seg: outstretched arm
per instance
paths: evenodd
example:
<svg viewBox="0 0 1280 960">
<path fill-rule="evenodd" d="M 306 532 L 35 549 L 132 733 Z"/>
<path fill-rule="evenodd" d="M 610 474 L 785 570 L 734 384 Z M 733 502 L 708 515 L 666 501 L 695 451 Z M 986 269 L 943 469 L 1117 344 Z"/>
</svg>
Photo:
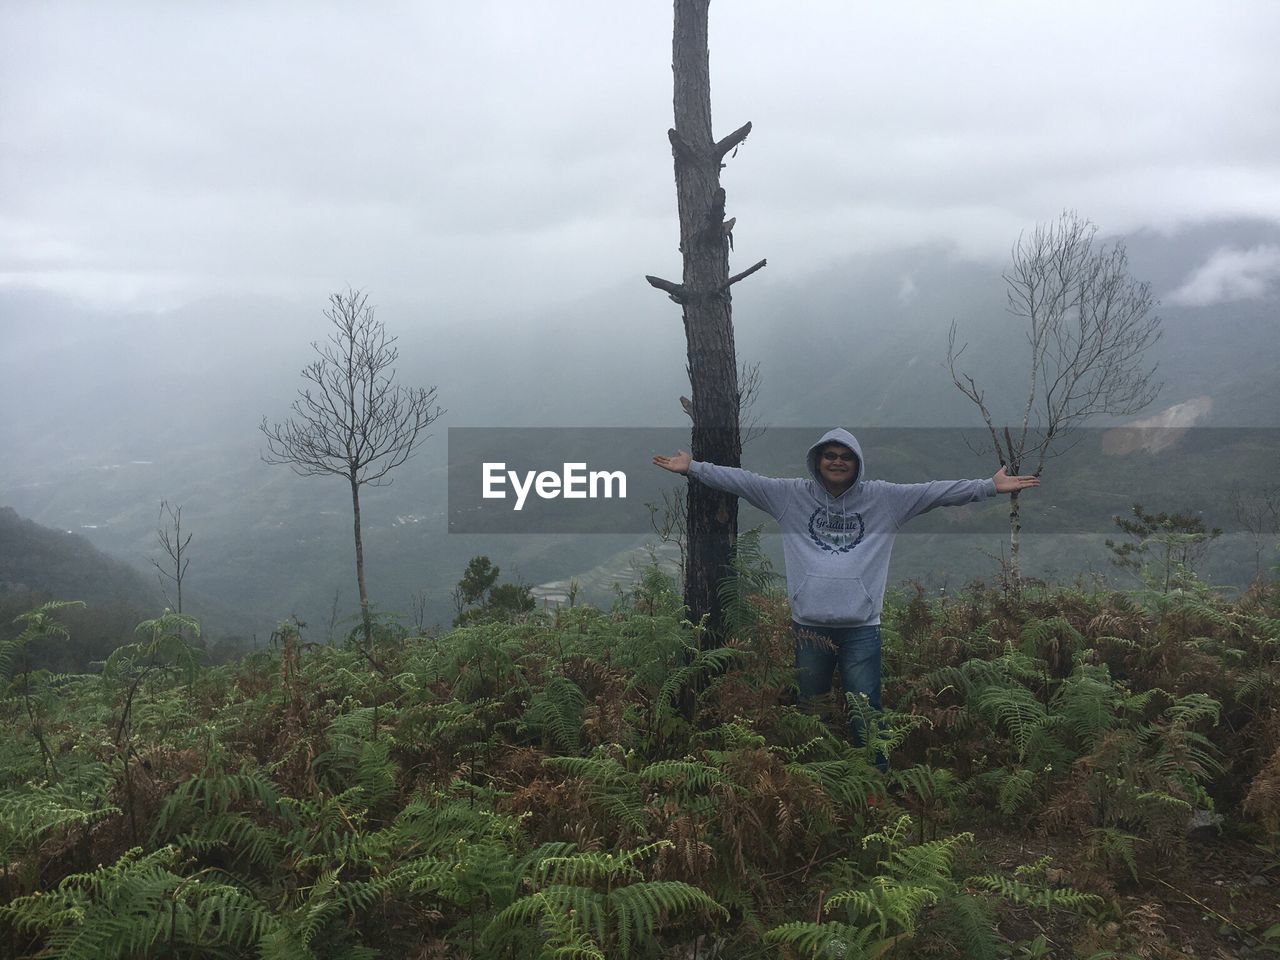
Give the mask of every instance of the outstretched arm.
<svg viewBox="0 0 1280 960">
<path fill-rule="evenodd" d="M 995 495 L 1020 491 L 1040 485 L 1039 477 L 1033 476 L 1009 476 L 1003 466 L 992 478 L 981 480 L 938 481 L 916 484 L 890 484 L 895 499 L 894 514 L 899 525 L 914 517 L 940 506 L 952 506 L 985 499 Z"/>
<path fill-rule="evenodd" d="M 780 519 L 788 504 L 790 481 L 762 476 L 739 468 L 727 467 L 693 460 L 687 452 L 680 450 L 673 456 L 654 456 L 652 462 L 663 469 L 695 478 L 709 487 L 739 496 L 776 519 Z"/>
</svg>

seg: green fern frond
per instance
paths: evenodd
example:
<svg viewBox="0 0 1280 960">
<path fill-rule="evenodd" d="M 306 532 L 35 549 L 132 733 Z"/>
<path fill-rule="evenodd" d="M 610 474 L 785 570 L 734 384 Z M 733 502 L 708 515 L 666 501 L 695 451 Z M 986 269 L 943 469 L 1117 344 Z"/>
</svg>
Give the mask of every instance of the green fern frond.
<svg viewBox="0 0 1280 960">
<path fill-rule="evenodd" d="M 642 782 L 669 784 L 687 790 L 704 792 L 715 786 L 730 782 L 728 778 L 715 766 L 690 759 L 658 761 L 645 767 L 638 775 Z"/>
<path fill-rule="evenodd" d="M 572 928 L 592 935 L 597 943 L 606 940 L 606 920 L 603 894 L 585 887 L 566 885 L 550 885 L 517 900 L 499 912 L 486 928 L 485 938 L 500 943 L 509 941 L 512 935 L 521 928 L 536 927 L 543 916 L 553 916 L 565 920 L 572 917 Z"/>
<path fill-rule="evenodd" d="M 257 824 L 244 815 L 232 813 L 220 813 L 195 822 L 187 833 L 182 834 L 174 839 L 175 845 L 192 852 L 203 852 L 221 847 L 226 847 L 245 857 L 250 863 L 269 867 L 280 862 L 283 851 L 287 845 L 285 838 L 275 831 Z"/>
<path fill-rule="evenodd" d="M 564 750 L 576 753 L 581 747 L 583 728 L 583 712 L 587 702 L 584 693 L 572 679 L 562 675 L 555 675 L 531 698 L 520 724 L 521 731 L 545 732 L 555 744 Z"/>
<path fill-rule="evenodd" d="M 1133 880 L 1137 881 L 1139 876 L 1134 846 L 1142 840 L 1138 836 L 1112 827 L 1098 827 L 1088 830 L 1088 854 L 1091 860 L 1098 861 L 1108 864 L 1113 860 L 1117 860 L 1124 864 Z"/>
<path fill-rule="evenodd" d="M 557 841 L 551 841 L 540 845 L 517 860 L 515 867 L 517 873 L 522 876 L 529 874 L 536 866 L 540 862 L 547 859 L 559 857 L 564 858 L 573 855 L 577 847 L 573 842 Z"/>
<path fill-rule="evenodd" d="M 705 915 L 718 914 L 728 920 L 728 912 L 705 892 L 694 886 L 676 881 L 649 881 L 635 883 L 615 889 L 607 896 L 607 906 L 616 926 L 622 956 L 628 955 L 633 938 L 638 937 L 642 943 L 652 935 L 661 920 L 674 916 L 701 911 Z"/>
<path fill-rule="evenodd" d="M 542 924 L 547 934 L 539 957 L 548 960 L 608 960 L 602 948 L 585 929 L 580 929 L 573 915 L 562 915 L 548 908 L 541 915 Z"/>
<path fill-rule="evenodd" d="M 20 929 L 46 934 L 46 952 L 67 960 L 126 960 L 150 954 L 160 942 L 179 948 L 215 949 L 221 947 L 241 950 L 263 942 L 278 926 L 268 910 L 246 893 L 233 885 L 199 877 L 183 877 L 172 871 L 177 864 L 177 851 L 170 846 L 143 855 L 139 847 L 126 853 L 117 862 L 88 873 L 70 875 L 49 893 L 17 899 L 0 908 L 0 914 Z"/>
<path fill-rule="evenodd" d="M 1023 644 L 1023 651 L 1030 656 L 1037 656 L 1041 645 L 1051 639 L 1062 636 L 1068 640 L 1073 650 L 1084 646 L 1085 640 L 1081 633 L 1062 615 L 1043 619 L 1031 619 L 1024 624 L 1021 633 Z"/>
<path fill-rule="evenodd" d="M 1056 745 L 1051 736 L 1047 736 L 1053 727 L 1063 722 L 1061 715 L 1050 715 L 1044 706 L 1029 689 L 1019 686 L 986 688 L 978 696 L 978 708 L 996 723 L 1005 726 L 1017 747 L 1019 760 L 1025 760 L 1032 751 L 1033 744 L 1042 743 L 1049 748 Z"/>
<path fill-rule="evenodd" d="M 872 707 L 866 694 L 845 693 L 846 712 L 858 729 L 862 730 L 864 744 L 861 751 L 868 764 L 874 766 L 878 757 L 890 757 L 907 739 L 913 730 L 933 726 L 932 721 L 924 715 L 886 708 L 878 711 Z"/>
<path fill-rule="evenodd" d="M 1064 724 L 1086 749 L 1092 749 L 1101 736 L 1115 726 L 1117 710 L 1122 696 L 1112 682 L 1106 667 L 1083 666 L 1078 668 L 1062 682 L 1052 699 L 1051 706 L 1055 713 L 1061 714 Z"/>
<path fill-rule="evenodd" d="M 725 722 L 708 730 L 695 733 L 695 739 L 704 743 L 720 743 L 724 751 L 708 751 L 708 755 L 718 760 L 726 751 L 745 750 L 766 746 L 769 740 L 753 728 L 750 719 L 736 716 L 733 720 Z"/>
<path fill-rule="evenodd" d="M 730 575 L 719 582 L 717 592 L 726 629 L 733 634 L 741 633 L 755 623 L 758 616 L 750 597 L 766 593 L 779 577 L 761 546 L 761 528 L 755 528 L 739 534 L 735 543 Z"/>
<path fill-rule="evenodd" d="M 287 824 L 297 825 L 276 784 L 259 772 L 246 770 L 237 773 L 209 772 L 191 778 L 178 785 L 163 801 L 158 812 L 152 834 L 152 842 L 184 830 L 195 821 L 228 811 L 234 806 L 246 803 L 284 818 Z"/>
<path fill-rule="evenodd" d="M 399 767 L 390 757 L 391 744 L 386 739 L 372 742 L 363 742 L 360 747 L 354 779 L 361 792 L 361 802 L 366 809 L 374 810 L 384 806 L 395 797 L 399 775 Z"/>
<path fill-rule="evenodd" d="M 604 786 L 632 781 L 633 776 L 621 763 L 609 756 L 594 755 L 586 757 L 548 757 L 541 760 L 544 766 L 563 771 L 568 776 L 575 777 L 592 784 Z"/>
<path fill-rule="evenodd" d="M 885 944 L 873 942 L 874 928 L 838 922 L 817 923 L 800 921 L 794 921 L 770 929 L 763 938 L 766 943 L 784 945 L 794 948 L 800 955 L 818 960 L 866 960 L 881 955 Z"/>
<path fill-rule="evenodd" d="M 38 639 L 47 640 L 69 637 L 68 627 L 56 619 L 56 614 L 70 607 L 85 607 L 83 601 L 64 601 L 54 600 L 45 603 L 35 609 L 21 614 L 12 621 L 23 628 L 18 636 L 7 640 L 0 640 L 0 678 L 9 678 L 12 659 L 32 641 Z"/>
<path fill-rule="evenodd" d="M 824 728 L 822 734 L 811 737 L 807 740 L 795 746 L 782 745 L 777 748 L 786 758 L 790 762 L 798 762 L 808 753 L 825 753 L 828 745 L 826 741 L 830 739 Z"/>
<path fill-rule="evenodd" d="M 891 927 L 913 935 L 923 909 L 939 902 L 940 891 L 929 886 L 906 883 L 890 877 L 878 876 L 871 879 L 868 889 L 837 893 L 828 899 L 823 911 L 828 911 L 837 906 L 846 905 L 853 910 L 856 916 L 864 916 L 876 923 L 882 937 L 887 935 Z"/>
<path fill-rule="evenodd" d="M 952 945 L 957 955 L 968 960 L 996 960 L 1000 955 L 999 947 L 1003 942 L 1003 937 L 998 943 L 996 929 L 996 911 L 986 898 L 962 892 L 945 900 L 945 910 L 942 917 L 941 930 L 947 942 Z"/>
<path fill-rule="evenodd" d="M 11 862 L 18 850 L 35 848 L 48 835 L 74 827 L 85 827 L 118 812 L 118 807 L 104 803 L 107 791 L 105 783 L 95 790 L 80 793 L 75 784 L 33 786 L 25 790 L 11 790 L 0 792 L 0 853 L 6 863 Z"/>
<path fill-rule="evenodd" d="M 898 848 L 909 840 L 912 824 L 912 818 L 905 814 L 898 817 L 893 821 L 885 823 L 881 830 L 867 834 L 862 840 L 863 849 L 869 848 L 872 844 L 877 844 L 890 851 Z"/>
<path fill-rule="evenodd" d="M 1041 909 L 1047 912 L 1063 911 L 1086 916 L 1094 915 L 1105 906 L 1105 900 L 1101 897 L 1065 887 L 1052 888 L 1042 884 L 1031 884 L 1022 879 L 996 875 L 967 878 L 966 884 L 993 892 L 1011 903 Z"/>
<path fill-rule="evenodd" d="M 1207 694 L 1194 692 L 1176 698 L 1166 710 L 1165 715 L 1171 723 L 1181 726 L 1192 726 L 1202 720 L 1210 720 L 1214 725 L 1218 722 L 1222 703 Z"/>
<path fill-rule="evenodd" d="M 916 845 L 894 850 L 889 857 L 881 862 L 899 882 L 910 884 L 921 884 L 937 890 L 947 884 L 958 846 L 962 843 L 973 842 L 975 835 L 966 832 Z"/>
<path fill-rule="evenodd" d="M 519 818 L 494 814 L 464 800 L 438 797 L 433 800 L 418 798 L 406 805 L 389 827 L 370 838 L 372 851 L 385 846 L 387 854 L 444 856 L 461 845 L 473 845 L 492 840 L 512 846 L 520 830 Z"/>
<path fill-rule="evenodd" d="M 1030 796 L 1036 781 L 1036 773 L 1032 770 L 1024 768 L 1002 768 L 995 772 L 1000 776 L 997 803 L 1001 812 L 1007 815 L 1015 814 Z"/>
<path fill-rule="evenodd" d="M 687 665 L 670 672 L 664 681 L 655 700 L 655 707 L 659 719 L 667 719 L 675 714 L 680 692 L 691 683 L 700 678 L 713 677 L 723 673 L 736 661 L 746 656 L 746 651 L 737 648 L 722 647 L 697 651 Z"/>
<path fill-rule="evenodd" d="M 927 805 L 942 802 L 950 802 L 963 792 L 963 785 L 950 770 L 938 768 L 923 764 L 894 771 L 891 775 L 893 780 Z"/>
<path fill-rule="evenodd" d="M 616 854 L 590 852 L 558 857 L 548 857 L 540 861 L 535 868 L 535 876 L 540 879 L 559 884 L 580 884 L 606 880 L 612 882 L 622 879 L 638 879 L 644 875 L 635 865 L 637 861 L 653 856 L 660 850 L 672 845 L 671 841 L 661 840 Z"/>
<path fill-rule="evenodd" d="M 1241 702 L 1256 701 L 1273 703 L 1280 699 L 1280 678 L 1271 669 L 1257 669 L 1246 672 L 1237 681 L 1234 691 L 1235 698 Z"/>
<path fill-rule="evenodd" d="M 866 761 L 863 756 L 851 759 L 825 760 L 786 764 L 787 773 L 804 777 L 817 783 L 833 799 L 846 808 L 860 812 L 865 810 L 867 796 L 880 795 L 883 790 L 883 775 Z"/>
<path fill-rule="evenodd" d="M 634 833 L 642 836 L 647 833 L 648 825 L 645 815 L 645 805 L 639 790 L 640 781 L 638 775 L 628 770 L 613 758 L 597 754 L 589 757 L 553 757 L 542 760 L 544 765 L 563 770 L 570 775 L 582 780 L 593 802 L 605 810 L 614 821 L 624 825 Z"/>
</svg>

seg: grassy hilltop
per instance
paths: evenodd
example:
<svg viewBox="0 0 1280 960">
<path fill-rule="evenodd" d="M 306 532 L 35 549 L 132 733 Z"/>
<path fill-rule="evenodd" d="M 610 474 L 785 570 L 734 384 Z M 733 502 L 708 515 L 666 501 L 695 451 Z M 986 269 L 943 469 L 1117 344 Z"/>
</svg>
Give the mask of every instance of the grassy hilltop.
<svg viewBox="0 0 1280 960">
<path fill-rule="evenodd" d="M 827 720 L 792 707 L 788 612 L 757 562 L 724 586 L 734 626 L 727 645 L 703 650 L 669 583 L 655 570 L 611 611 L 579 606 L 420 637 L 383 623 L 376 670 L 356 650 L 313 644 L 285 623 L 270 648 L 223 667 L 201 667 L 192 645 L 197 625 L 172 613 L 147 622 L 90 677 L 30 670 L 29 657 L 60 633 L 57 604 L 29 613 L 0 653 L 6 680 L 0 823 L 4 860 L 0 939 L 5 956 L 110 957 L 639 957 L 1263 957 L 1280 953 L 1280 660 L 1280 592 L 1264 582 L 1231 603 L 1186 577 L 1136 593 L 1029 586 L 1018 592 L 980 584 L 940 602 L 908 590 L 885 607 L 885 726 L 868 748 L 854 747 L 835 703 Z M 892 757 L 887 777 L 868 762 L 876 746 Z"/>
</svg>

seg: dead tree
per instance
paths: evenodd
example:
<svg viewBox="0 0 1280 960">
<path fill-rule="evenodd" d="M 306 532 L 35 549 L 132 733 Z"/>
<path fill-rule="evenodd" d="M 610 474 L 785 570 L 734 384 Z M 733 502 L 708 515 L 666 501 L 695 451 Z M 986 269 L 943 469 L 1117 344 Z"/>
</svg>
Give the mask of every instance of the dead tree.
<svg viewBox="0 0 1280 960">
<path fill-rule="evenodd" d="M 393 384 L 398 352 L 363 292 L 350 290 L 329 296 L 330 307 L 324 313 L 334 329 L 324 345 L 312 342 L 318 358 L 301 371 L 306 385 L 292 405 L 295 417 L 283 423 L 269 424 L 265 417 L 260 428 L 267 439 L 268 451 L 262 458 L 268 463 L 289 465 L 299 476 L 334 475 L 347 479 L 351 494 L 357 579 L 364 636 L 363 655 L 379 670 L 385 669 L 373 654 L 373 630 L 365 576 L 360 497 L 360 487 L 390 485 L 389 473 L 405 462 L 428 436 L 425 429 L 445 412 L 435 403 L 436 388 L 406 388 Z"/>
<path fill-rule="evenodd" d="M 1253 542 L 1255 558 L 1255 583 L 1262 582 L 1263 575 L 1261 559 L 1266 543 L 1273 542 L 1280 531 L 1280 483 L 1272 483 L 1247 491 L 1241 487 L 1239 481 L 1233 481 L 1229 500 L 1234 517 L 1250 536 Z"/>
<path fill-rule="evenodd" d="M 167 562 L 163 564 L 154 557 L 151 561 L 156 568 L 159 581 L 167 601 L 171 601 L 167 584 L 172 583 L 175 589 L 176 602 L 170 604 L 177 613 L 183 613 L 183 586 L 189 561 L 186 552 L 193 535 L 189 531 L 184 537 L 182 529 L 182 506 L 178 504 L 172 505 L 166 500 L 161 502 L 157 541 L 166 554 Z"/>
<path fill-rule="evenodd" d="M 984 393 L 972 376 L 958 372 L 956 364 L 965 347 L 956 348 L 956 324 L 951 324 L 946 361 L 955 386 L 976 405 L 989 432 L 998 461 L 1013 476 L 1027 471 L 1039 476 L 1055 447 L 1059 452 L 1072 430 L 1096 415 L 1127 416 L 1150 404 L 1160 389 L 1153 366 L 1147 366 L 1144 352 L 1160 338 L 1160 319 L 1152 312 L 1157 305 L 1148 285 L 1131 277 L 1123 244 L 1095 247 L 1096 225 L 1072 212 L 1064 212 L 1058 219 L 1019 238 L 1004 276 L 1008 312 L 1025 326 L 1029 349 L 1026 396 L 1018 420 L 998 430 Z M 1018 582 L 1021 518 L 1017 491 L 1010 494 L 1010 574 Z"/>
<path fill-rule="evenodd" d="M 729 275 L 729 253 L 735 219 L 725 220 L 725 192 L 719 183 L 723 160 L 743 142 L 752 128 L 748 122 L 717 142 L 712 133 L 708 39 L 708 0 L 675 0 L 673 41 L 674 127 L 667 132 L 674 160 L 683 271 L 681 283 L 647 275 L 646 280 L 682 307 L 692 396 L 689 409 L 692 420 L 691 452 L 694 459 L 738 467 L 741 461 L 739 422 L 740 393 L 731 311 L 731 286 L 765 266 L 764 259 L 734 277 Z M 687 503 L 688 549 L 684 587 L 685 602 L 695 623 L 707 615 L 712 637 L 717 635 L 721 620 L 716 584 L 729 573 L 737 529 L 737 498 L 708 488 L 690 477 Z"/>
</svg>

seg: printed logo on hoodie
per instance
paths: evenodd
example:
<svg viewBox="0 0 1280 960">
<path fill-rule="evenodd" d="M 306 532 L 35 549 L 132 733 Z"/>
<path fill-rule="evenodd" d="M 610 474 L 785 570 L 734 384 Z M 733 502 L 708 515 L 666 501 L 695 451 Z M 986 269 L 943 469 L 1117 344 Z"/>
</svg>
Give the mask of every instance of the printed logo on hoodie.
<svg viewBox="0 0 1280 960">
<path fill-rule="evenodd" d="M 820 507 L 814 510 L 808 522 L 808 533 L 812 540 L 824 551 L 835 553 L 845 553 L 851 550 L 861 542 L 865 533 L 865 525 L 862 515 L 857 512 L 845 515 L 830 515 L 828 511 Z"/>
</svg>

